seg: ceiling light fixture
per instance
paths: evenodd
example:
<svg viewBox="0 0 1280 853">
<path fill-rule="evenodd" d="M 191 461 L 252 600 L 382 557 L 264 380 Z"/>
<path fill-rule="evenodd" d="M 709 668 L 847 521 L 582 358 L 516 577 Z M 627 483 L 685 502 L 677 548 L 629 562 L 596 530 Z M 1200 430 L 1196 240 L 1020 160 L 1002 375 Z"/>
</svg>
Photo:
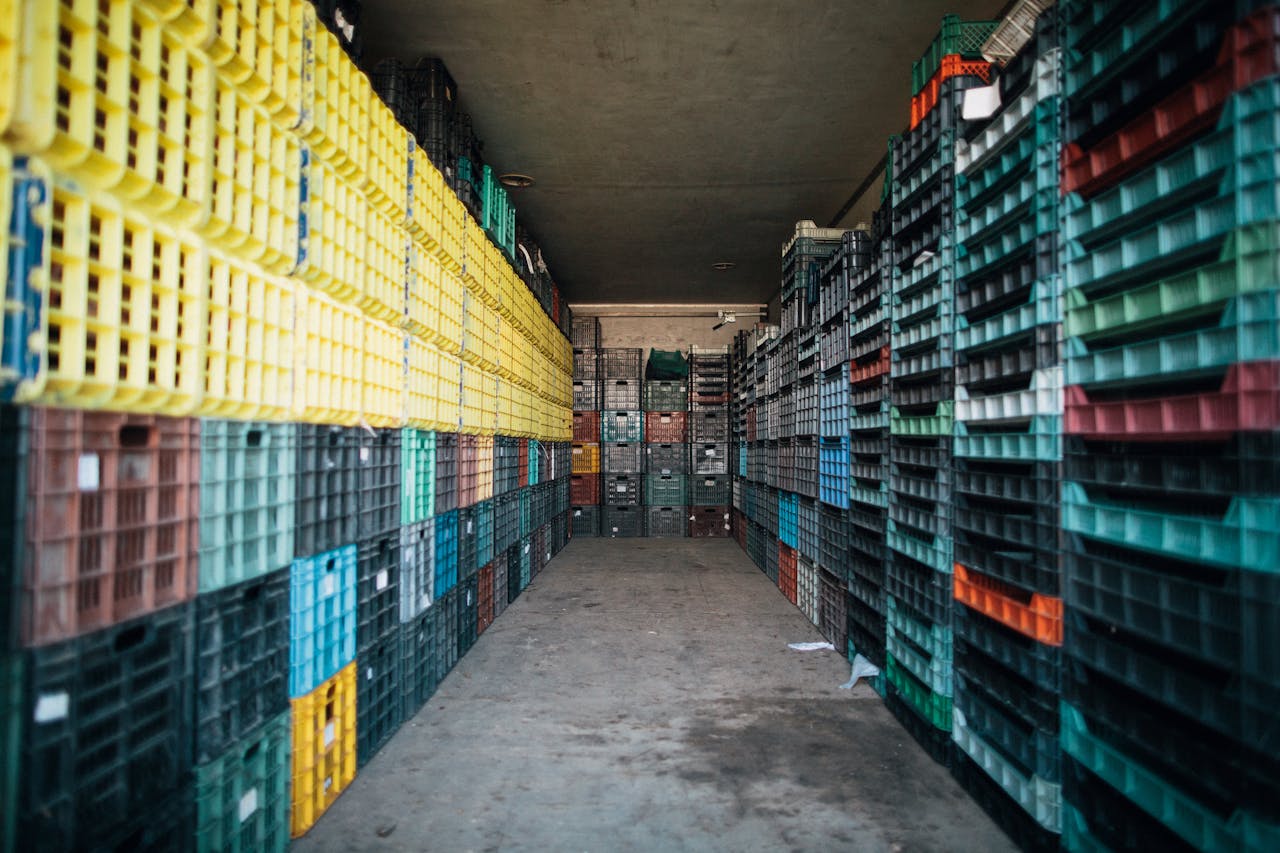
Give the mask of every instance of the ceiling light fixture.
<svg viewBox="0 0 1280 853">
<path fill-rule="evenodd" d="M 712 264 L 713 269 L 720 271 L 727 271 L 733 269 L 737 265 L 733 262 L 727 261 L 720 261 Z"/>
<path fill-rule="evenodd" d="M 535 182 L 531 176 L 517 173 L 506 173 L 499 176 L 498 180 L 503 185 L 510 188 L 517 188 L 521 189 L 531 187 Z"/>
</svg>

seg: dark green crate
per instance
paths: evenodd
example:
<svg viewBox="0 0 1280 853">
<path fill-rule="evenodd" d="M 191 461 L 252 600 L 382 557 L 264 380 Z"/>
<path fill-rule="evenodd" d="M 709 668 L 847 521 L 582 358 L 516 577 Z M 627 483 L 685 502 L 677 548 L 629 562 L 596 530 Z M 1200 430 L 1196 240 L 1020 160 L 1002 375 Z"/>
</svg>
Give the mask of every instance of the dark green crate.
<svg viewBox="0 0 1280 853">
<path fill-rule="evenodd" d="M 276 716 L 255 732 L 213 760 L 197 767 L 195 773 L 196 831 L 195 850 L 224 853 L 283 853 L 290 844 L 290 795 L 291 711 Z"/>
<path fill-rule="evenodd" d="M 688 476 L 681 474 L 650 474 L 645 476 L 644 487 L 644 504 L 648 506 L 682 506 L 689 503 L 688 496 Z"/>
</svg>

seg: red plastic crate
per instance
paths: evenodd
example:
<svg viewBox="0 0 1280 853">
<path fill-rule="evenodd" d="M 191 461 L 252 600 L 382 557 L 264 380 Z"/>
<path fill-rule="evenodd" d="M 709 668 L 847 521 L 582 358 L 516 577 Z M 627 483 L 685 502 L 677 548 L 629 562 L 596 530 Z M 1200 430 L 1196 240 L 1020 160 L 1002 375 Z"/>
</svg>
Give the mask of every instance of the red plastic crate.
<svg viewBox="0 0 1280 853">
<path fill-rule="evenodd" d="M 687 417 L 685 412 L 646 412 L 645 417 L 645 427 L 644 438 L 646 442 L 663 444 L 672 443 L 681 443 L 686 442 Z"/>
<path fill-rule="evenodd" d="M 525 487 L 529 485 L 529 447 L 528 440 L 523 438 L 518 440 L 517 448 L 518 466 L 518 487 Z"/>
<path fill-rule="evenodd" d="M 780 590 L 793 605 L 797 602 L 797 584 L 798 568 L 797 551 L 779 541 L 779 562 L 778 585 Z"/>
<path fill-rule="evenodd" d="M 570 478 L 570 503 L 574 506 L 585 506 L 598 505 L 600 501 L 600 474 L 573 474 Z"/>
<path fill-rule="evenodd" d="M 757 441 L 757 407 L 753 404 L 747 408 L 746 415 L 746 441 Z"/>
<path fill-rule="evenodd" d="M 727 538 L 730 534 L 730 506 L 692 506 L 690 509 L 689 536 L 693 538 Z"/>
<path fill-rule="evenodd" d="M 36 646 L 64 640 L 189 600 L 196 594 L 200 475 L 199 422 L 194 419 L 41 408 L 27 409 L 29 444 L 25 529 L 23 605 L 23 637 L 25 645 Z"/>
<path fill-rule="evenodd" d="M 930 79 L 919 93 L 912 97 L 910 129 L 914 129 L 937 104 L 941 90 L 941 85 L 946 79 L 957 76 L 976 76 L 989 84 L 991 63 L 975 60 L 966 60 L 959 54 L 951 54 L 943 57 L 940 68 Z"/>
<path fill-rule="evenodd" d="M 741 548 L 745 551 L 747 548 L 747 520 L 745 516 L 741 511 L 735 510 L 733 518 L 733 527 L 734 537 Z"/>
<path fill-rule="evenodd" d="M 1223 107 L 1230 95 L 1280 71 L 1280 9 L 1273 7 L 1257 12 L 1228 30 L 1214 67 L 1182 87 L 1111 135 L 1087 150 L 1074 143 L 1064 146 L 1062 157 L 1062 192 L 1091 196 L 1151 163 L 1163 154 L 1216 123 Z"/>
<path fill-rule="evenodd" d="M 495 617 L 494 610 L 494 568 L 492 563 L 480 569 L 477 580 L 478 613 L 477 618 L 477 633 L 481 634 L 491 625 Z"/>
<path fill-rule="evenodd" d="M 1149 440 L 1222 439 L 1237 431 L 1274 430 L 1280 428 L 1280 361 L 1262 361 L 1229 366 L 1219 391 L 1156 398 L 1094 401 L 1082 386 L 1070 386 L 1065 389 L 1064 429 L 1066 433 L 1094 438 L 1142 439 Z"/>
<path fill-rule="evenodd" d="M 1063 600 L 1059 598 L 1026 591 L 995 578 L 988 577 L 957 563 L 953 567 L 953 593 L 956 600 L 1002 624 L 1043 644 L 1060 647 L 1063 643 Z"/>
<path fill-rule="evenodd" d="M 572 415 L 573 431 L 573 442 L 600 443 L 600 413 L 593 411 L 575 411 Z"/>
<path fill-rule="evenodd" d="M 888 374 L 890 370 L 891 358 L 889 346 L 883 346 L 879 352 L 879 356 L 875 361 L 861 364 L 855 362 L 850 364 L 850 381 L 852 385 L 858 385 Z"/>
</svg>

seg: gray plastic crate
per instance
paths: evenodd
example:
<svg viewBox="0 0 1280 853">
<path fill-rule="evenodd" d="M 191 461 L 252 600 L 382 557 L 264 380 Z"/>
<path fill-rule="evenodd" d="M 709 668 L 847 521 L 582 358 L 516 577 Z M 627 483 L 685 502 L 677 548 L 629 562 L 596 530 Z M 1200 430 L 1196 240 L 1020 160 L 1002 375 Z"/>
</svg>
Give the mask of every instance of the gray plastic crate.
<svg viewBox="0 0 1280 853">
<path fill-rule="evenodd" d="M 596 379 L 600 378 L 599 356 L 600 350 L 594 349 L 575 349 L 573 351 L 573 379 Z"/>
<path fill-rule="evenodd" d="M 637 442 L 614 442 L 600 445 L 602 471 L 606 473 L 641 473 L 643 461 L 643 445 Z"/>
<path fill-rule="evenodd" d="M 689 469 L 688 445 L 683 443 L 676 444 L 644 444 L 645 470 L 651 474 L 659 474 L 663 473 L 680 474 L 687 473 Z"/>
<path fill-rule="evenodd" d="M 640 379 L 604 379 L 602 383 L 602 408 L 609 410 L 640 410 L 642 385 Z"/>
<path fill-rule="evenodd" d="M 691 444 L 691 466 L 694 474 L 727 474 L 730 445 L 726 442 L 708 443 Z"/>
<path fill-rule="evenodd" d="M 644 536 L 645 520 L 645 507 L 636 506 L 606 505 L 603 509 L 601 535 L 613 538 L 632 538 Z"/>
<path fill-rule="evenodd" d="M 685 381 L 673 380 L 650 380 L 643 383 L 643 408 L 647 411 L 687 411 L 689 402 L 688 386 Z"/>
<path fill-rule="evenodd" d="M 726 474 L 697 474 L 690 477 L 690 497 L 689 504 L 697 506 L 718 506 L 730 504 L 732 489 L 730 476 Z"/>
<path fill-rule="evenodd" d="M 687 418 L 687 430 L 691 443 L 707 443 L 728 442 L 730 433 L 729 424 L 729 411 L 727 406 L 722 408 L 710 409 L 702 409 L 690 412 Z"/>
<path fill-rule="evenodd" d="M 604 379 L 642 380 L 643 370 L 642 360 L 643 350 L 638 348 L 604 348 L 599 351 L 599 376 Z"/>
<path fill-rule="evenodd" d="M 685 538 L 688 534 L 688 510 L 686 506 L 680 505 L 669 505 L 665 506 L 651 506 L 647 508 L 647 536 L 655 538 Z"/>
<path fill-rule="evenodd" d="M 595 379 L 586 379 L 574 378 L 573 383 L 573 407 L 575 411 L 599 411 L 601 402 L 601 389 L 599 381 Z"/>
<path fill-rule="evenodd" d="M 571 328 L 571 341 L 573 348 L 597 348 L 600 344 L 600 320 L 596 317 L 573 317 Z"/>
<path fill-rule="evenodd" d="M 600 536 L 600 506 L 576 506 L 571 508 L 570 513 L 571 537 L 593 538 Z"/>
<path fill-rule="evenodd" d="M 640 474 L 607 474 L 602 476 L 601 500 L 614 505 L 638 506 L 642 504 L 642 479 Z"/>
</svg>

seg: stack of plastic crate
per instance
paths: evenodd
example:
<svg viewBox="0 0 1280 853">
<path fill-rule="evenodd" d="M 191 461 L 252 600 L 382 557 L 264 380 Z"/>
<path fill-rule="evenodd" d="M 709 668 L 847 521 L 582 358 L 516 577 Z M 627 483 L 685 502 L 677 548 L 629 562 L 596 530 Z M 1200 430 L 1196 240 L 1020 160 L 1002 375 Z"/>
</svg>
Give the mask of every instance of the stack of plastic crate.
<svg viewBox="0 0 1280 853">
<path fill-rule="evenodd" d="M 754 438 L 755 422 L 755 378 L 754 361 L 756 345 L 756 334 L 754 330 L 744 330 L 736 333 L 730 354 L 730 370 L 733 393 L 730 406 L 731 438 L 730 458 L 733 487 L 733 500 L 732 531 L 742 547 L 746 550 L 747 532 L 747 505 L 755 500 L 748 480 L 749 434 Z"/>
<path fill-rule="evenodd" d="M 1064 761 L 1064 843 L 1069 849 L 1123 847 L 1137 837 L 1146 846 L 1172 849 L 1267 850 L 1280 843 L 1275 711 L 1280 681 L 1273 650 L 1280 647 L 1280 522 L 1277 441 L 1280 437 L 1280 347 L 1277 343 L 1277 200 L 1274 164 L 1280 97 L 1277 57 L 1280 17 L 1275 7 L 1199 2 L 1138 6 L 1070 1 L 1058 4 L 1064 46 L 1063 271 L 1066 349 L 1063 498 L 1065 617 L 1061 720 Z"/>
<path fill-rule="evenodd" d="M 643 350 L 636 348 L 608 348 L 600 350 L 600 363 L 602 406 L 600 418 L 601 436 L 600 448 L 602 479 L 601 494 L 602 534 L 614 537 L 637 537 L 645 535 L 645 509 L 643 491 L 645 413 L 641 407 L 643 380 Z"/>
<path fill-rule="evenodd" d="M 1010 834 L 1032 848 L 1055 848 L 1060 827 L 1061 771 L 1057 708 L 1061 623 L 1060 521 L 1059 502 L 1061 459 L 1056 442 L 1039 449 L 1027 439 L 1059 432 L 1062 412 L 1061 298 L 1057 268 L 1060 49 L 1056 45 L 1053 11 L 1042 15 L 1034 37 L 1001 68 L 990 89 L 970 90 L 956 146 L 956 227 L 955 438 L 952 492 L 954 547 L 954 725 L 957 775 Z M 981 104 L 998 92 L 998 108 Z"/>
<path fill-rule="evenodd" d="M 689 388 L 690 400 L 687 424 L 690 451 L 689 476 L 690 517 L 687 526 L 690 537 L 724 537 L 729 535 L 732 489 L 730 471 L 736 460 L 731 461 L 731 426 L 730 421 L 732 392 L 729 347 L 707 348 L 692 345 L 689 357 Z"/>
<path fill-rule="evenodd" d="M 575 317 L 572 328 L 572 341 L 574 348 L 573 406 L 574 410 L 573 459 L 572 469 L 573 507 L 571 511 L 573 535 L 584 537 L 599 536 L 601 509 L 599 451 L 601 436 L 600 412 L 602 407 L 598 360 L 600 325 L 597 317 Z"/>
<path fill-rule="evenodd" d="M 924 86 L 912 101 L 912 129 L 892 141 L 891 228 L 889 259 L 892 294 L 891 307 L 889 397 L 890 467 L 887 492 L 865 497 L 887 500 L 885 584 L 886 600 L 886 699 L 893 714 L 938 758 L 948 763 L 951 752 L 953 678 L 951 609 L 952 537 L 952 464 L 955 267 L 954 189 L 955 139 L 965 89 L 983 85 L 990 78 L 987 63 L 969 61 L 950 47 L 958 33 L 971 32 L 948 16 L 939 35 L 914 69 L 915 84 Z M 921 72 L 935 65 L 939 66 L 932 75 Z"/>
<path fill-rule="evenodd" d="M 675 380 L 647 380 L 643 383 L 642 402 L 644 413 L 644 495 L 647 535 L 653 537 L 683 537 L 688 535 L 687 526 L 689 498 L 688 451 L 688 380 Z"/>
</svg>

